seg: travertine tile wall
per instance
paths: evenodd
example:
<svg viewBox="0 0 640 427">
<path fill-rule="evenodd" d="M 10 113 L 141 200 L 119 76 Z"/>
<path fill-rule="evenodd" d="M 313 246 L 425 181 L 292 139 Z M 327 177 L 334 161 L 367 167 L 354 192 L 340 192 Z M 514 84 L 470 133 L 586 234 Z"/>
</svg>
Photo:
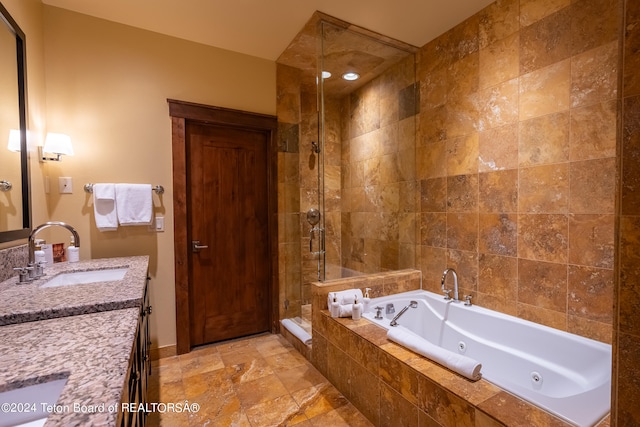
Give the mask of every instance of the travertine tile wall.
<svg viewBox="0 0 640 427">
<path fill-rule="evenodd" d="M 621 90 L 622 108 L 621 121 L 620 176 L 621 182 L 619 195 L 618 266 L 618 272 L 616 295 L 616 319 L 614 326 L 614 362 L 613 377 L 614 381 L 613 398 L 615 405 L 612 411 L 612 424 L 620 426 L 640 425 L 640 375 L 638 375 L 640 362 L 640 196 L 638 184 L 640 178 L 640 1 L 625 1 L 622 43 L 622 57 Z"/>
<path fill-rule="evenodd" d="M 279 314 L 281 319 L 300 316 L 301 290 L 301 233 L 299 225 L 300 217 L 300 195 L 299 146 L 300 136 L 302 91 L 301 70 L 277 63 L 277 109 L 279 127 L 278 132 L 279 145 L 278 160 L 278 201 L 279 301 Z"/>
<path fill-rule="evenodd" d="M 472 294 L 477 304 L 563 330 L 611 343 L 613 290 L 616 159 L 617 66 L 618 62 L 618 0 L 541 1 L 529 0 L 499 0 L 423 47 L 419 53 L 420 109 L 417 146 L 417 176 L 420 187 L 420 262 L 426 288 L 439 292 L 441 272 L 447 267 L 456 268 L 464 294 Z"/>
<path fill-rule="evenodd" d="M 413 94 L 413 65 L 409 59 L 344 99 L 327 101 L 326 183 L 327 251 L 330 264 L 342 259 L 341 267 L 368 272 L 417 266 L 423 271 L 425 288 L 438 291 L 441 272 L 448 266 L 457 269 L 462 289 L 480 305 L 610 343 L 613 319 L 617 101 L 619 18 L 618 0 L 558 0 L 547 2 L 528 0 L 499 0 L 420 49 L 417 67 L 419 95 L 410 109 L 407 94 Z M 281 153 L 281 221 L 287 225 L 281 238 L 281 279 L 292 285 L 289 301 L 308 299 L 308 291 L 295 291 L 299 284 L 315 280 L 318 260 L 308 254 L 308 226 L 303 216 L 307 209 L 318 205 L 317 157 L 311 152 L 310 141 L 317 140 L 316 85 L 302 82 L 279 64 L 278 117 L 287 132 L 297 131 L 295 150 Z"/>
<path fill-rule="evenodd" d="M 612 425 L 640 425 L 640 385 L 636 374 L 640 359 L 640 275 L 639 265 L 640 196 L 636 195 L 640 154 L 640 1 L 593 0 L 511 1 L 496 1 L 485 10 L 422 48 L 419 72 L 421 98 L 417 166 L 419 232 L 416 252 L 426 287 L 435 290 L 442 268 L 453 263 L 461 273 L 463 286 L 475 293 L 477 303 L 608 342 L 613 323 L 614 359 Z M 613 285 L 614 242 L 618 245 L 616 289 Z M 621 169 L 617 204 L 615 197 L 615 164 Z M 621 123 L 620 146 L 616 156 L 616 122 Z M 618 56 L 619 34 L 623 34 L 622 57 Z M 620 100 L 620 115 L 616 117 L 615 100 Z M 625 21 L 619 28 L 619 14 L 623 9 Z M 281 264 L 288 255 L 281 244 Z M 465 239 L 469 219 L 471 240 Z M 288 197 L 282 185 L 279 198 Z"/>
<path fill-rule="evenodd" d="M 415 83 L 415 55 L 409 56 L 371 82 L 342 99 L 342 159 L 341 163 L 342 175 L 341 237 L 342 265 L 349 269 L 367 273 L 387 271 L 415 267 L 415 246 L 416 240 L 415 121 L 417 110 L 417 89 Z"/>
<path fill-rule="evenodd" d="M 339 131 L 340 121 L 331 117 L 339 114 L 339 105 L 335 108 L 328 107 L 328 119 L 325 127 L 327 135 L 323 152 L 324 158 L 325 196 L 319 198 L 319 154 L 313 150 L 312 142 L 318 143 L 318 114 L 315 78 L 302 70 L 278 63 L 277 68 L 278 89 L 277 110 L 279 126 L 278 179 L 279 263 L 280 318 L 301 316 L 300 305 L 311 303 L 311 282 L 318 280 L 318 256 L 310 253 L 310 226 L 305 215 L 310 208 L 321 209 L 324 223 L 318 224 L 325 227 L 327 262 L 333 266 L 340 266 L 340 146 Z M 314 252 L 320 250 L 319 241 L 320 237 L 316 232 L 312 248 Z"/>
<path fill-rule="evenodd" d="M 300 230 L 301 236 L 300 258 L 301 262 L 301 284 L 305 285 L 302 289 L 303 303 L 310 303 L 310 292 L 309 283 L 318 279 L 317 275 L 318 256 L 310 254 L 310 232 L 311 227 L 306 218 L 306 213 L 311 208 L 323 210 L 319 205 L 319 166 L 320 155 L 313 150 L 312 142 L 318 144 L 318 126 L 317 91 L 314 79 L 310 85 L 308 81 L 303 81 L 303 86 L 301 94 L 301 121 L 300 128 L 299 161 L 298 167 L 299 173 L 300 214 L 297 225 Z M 318 251 L 320 238 L 316 233 L 312 250 Z"/>
<path fill-rule="evenodd" d="M 341 132 L 342 122 L 340 118 L 343 113 L 340 100 L 327 96 L 324 100 L 325 110 L 325 118 L 323 126 L 325 135 L 323 158 L 324 156 L 324 169 L 323 192 L 320 205 L 324 212 L 325 242 L 325 279 L 329 280 L 344 277 L 344 270 L 345 264 L 341 261 L 342 251 L 341 241 L 342 235 L 342 203 L 344 195 L 341 183 L 343 174 L 342 169 L 342 143 Z M 309 277 L 311 281 L 319 280 L 317 276 Z M 318 267 L 316 262 L 312 267 Z"/>
</svg>

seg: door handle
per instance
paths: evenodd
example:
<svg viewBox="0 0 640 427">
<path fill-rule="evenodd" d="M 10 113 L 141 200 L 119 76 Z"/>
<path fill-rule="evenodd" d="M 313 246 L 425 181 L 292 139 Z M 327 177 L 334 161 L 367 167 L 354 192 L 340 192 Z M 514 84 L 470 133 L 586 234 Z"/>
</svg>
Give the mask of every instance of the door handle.
<svg viewBox="0 0 640 427">
<path fill-rule="evenodd" d="M 201 249 L 207 249 L 208 247 L 208 245 L 200 245 L 200 241 L 199 240 L 195 240 L 193 241 L 192 242 L 192 252 L 198 253 Z"/>
</svg>

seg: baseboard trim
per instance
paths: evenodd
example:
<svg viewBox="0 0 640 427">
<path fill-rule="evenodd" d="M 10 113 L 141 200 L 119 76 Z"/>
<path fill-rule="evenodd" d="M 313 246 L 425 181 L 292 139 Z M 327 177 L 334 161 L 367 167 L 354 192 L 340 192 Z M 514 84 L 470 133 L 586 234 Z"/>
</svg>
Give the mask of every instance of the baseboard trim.
<svg viewBox="0 0 640 427">
<path fill-rule="evenodd" d="M 151 348 L 150 351 L 151 360 L 158 360 L 164 358 L 172 357 L 177 355 L 177 345 L 171 345 L 158 348 Z"/>
</svg>

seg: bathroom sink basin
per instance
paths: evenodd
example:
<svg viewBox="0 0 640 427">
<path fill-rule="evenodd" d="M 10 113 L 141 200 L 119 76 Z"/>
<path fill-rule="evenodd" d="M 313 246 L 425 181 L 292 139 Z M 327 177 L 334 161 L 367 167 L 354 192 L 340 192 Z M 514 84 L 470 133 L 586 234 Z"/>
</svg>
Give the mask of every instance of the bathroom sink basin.
<svg viewBox="0 0 640 427">
<path fill-rule="evenodd" d="M 65 286 L 103 282 L 112 281 L 117 281 L 123 279 L 129 268 L 115 268 L 111 269 L 107 269 L 62 273 L 55 276 L 39 287 L 44 288 Z"/>
<path fill-rule="evenodd" d="M 53 411 L 60 395 L 68 379 L 53 380 L 48 382 L 15 389 L 4 392 L 0 392 L 0 405 L 3 409 L 0 419 L 0 427 L 18 426 L 27 427 L 43 426 L 50 412 Z"/>
</svg>

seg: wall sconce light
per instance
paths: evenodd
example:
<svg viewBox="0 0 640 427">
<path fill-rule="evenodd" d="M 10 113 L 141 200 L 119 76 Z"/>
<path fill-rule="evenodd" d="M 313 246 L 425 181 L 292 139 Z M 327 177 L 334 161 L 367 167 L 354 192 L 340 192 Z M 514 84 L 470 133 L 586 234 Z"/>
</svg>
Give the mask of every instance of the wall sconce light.
<svg viewBox="0 0 640 427">
<path fill-rule="evenodd" d="M 21 145 L 20 130 L 15 129 L 11 129 L 9 133 L 9 138 L 7 147 L 9 151 L 16 152 L 20 152 L 21 150 Z"/>
<path fill-rule="evenodd" d="M 57 133 L 48 133 L 45 139 L 44 147 L 39 146 L 39 154 L 41 162 L 50 161 L 61 161 L 61 155 L 74 155 L 71 139 L 68 135 Z M 56 157 L 50 157 L 46 154 L 52 154 Z"/>
</svg>

